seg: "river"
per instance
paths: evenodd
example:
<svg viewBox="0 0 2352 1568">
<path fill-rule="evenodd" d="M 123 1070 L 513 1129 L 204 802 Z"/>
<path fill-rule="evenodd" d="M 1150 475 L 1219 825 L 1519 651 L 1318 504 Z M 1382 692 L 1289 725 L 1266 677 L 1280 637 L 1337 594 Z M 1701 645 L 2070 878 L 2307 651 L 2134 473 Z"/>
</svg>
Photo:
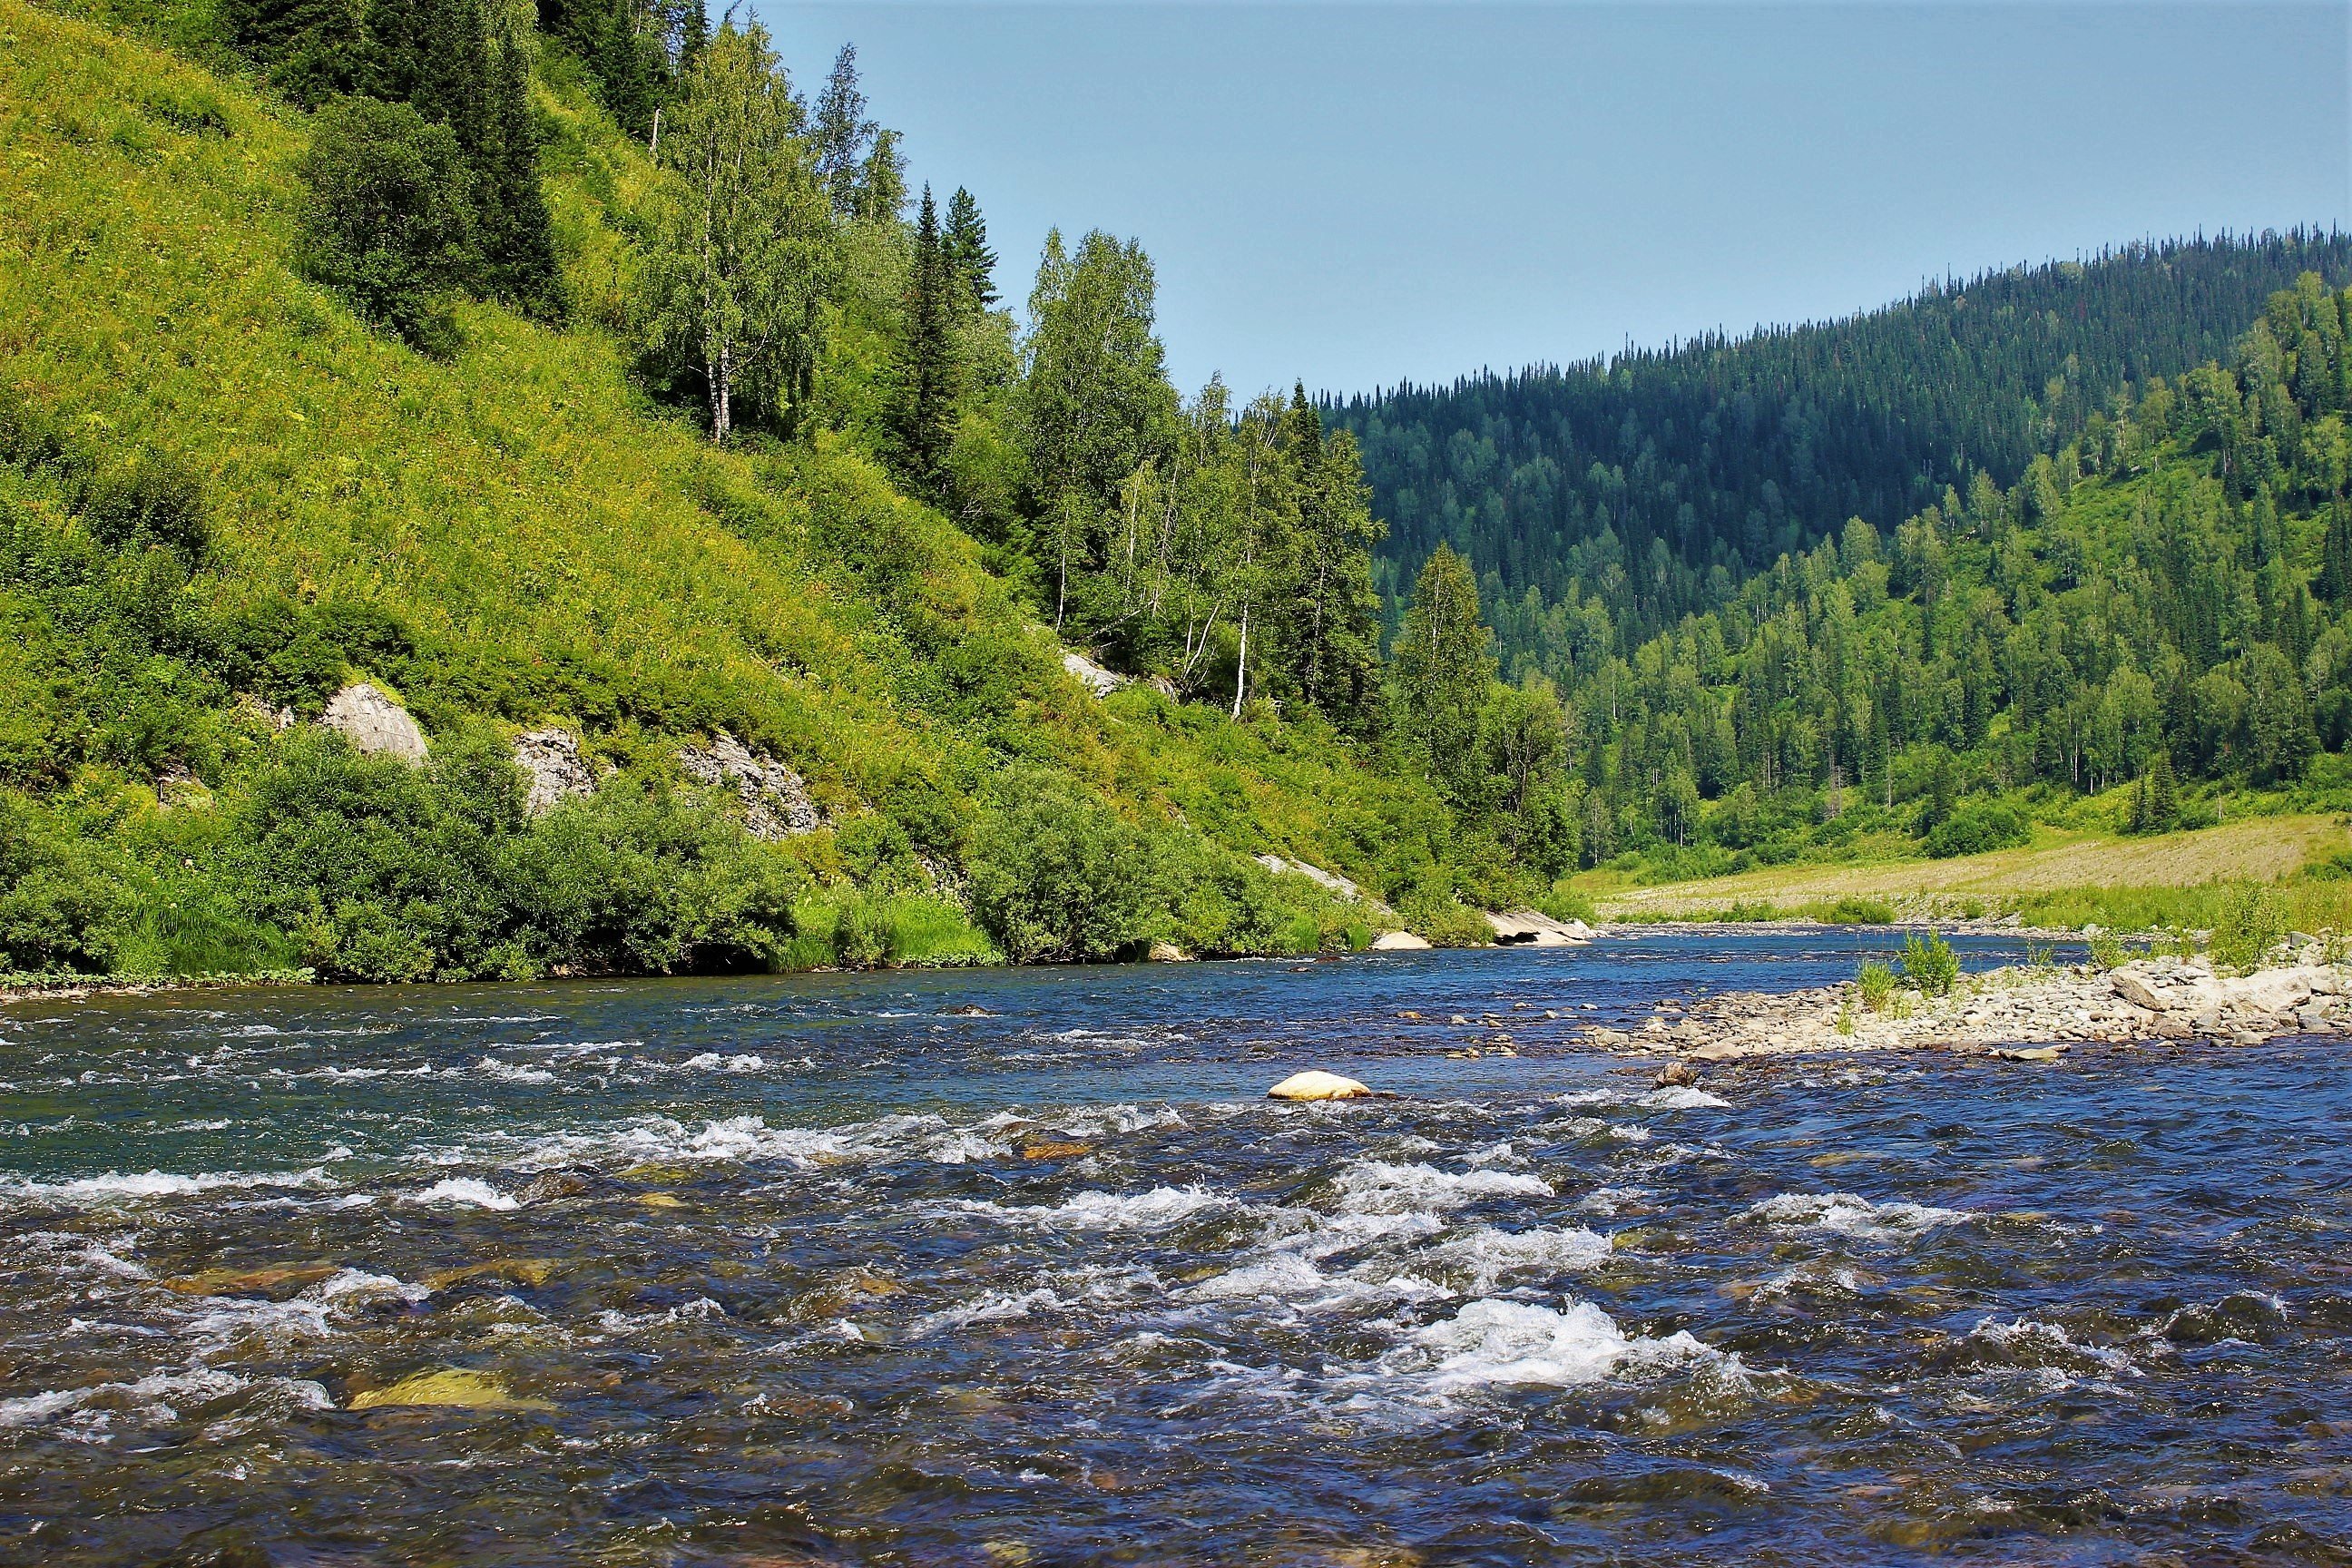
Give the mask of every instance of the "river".
<svg viewBox="0 0 2352 1568">
<path fill-rule="evenodd" d="M 1368 955 L 1340 961 L 519 986 L 195 993 L 0 1007 L 0 1563 L 142 1564 L 839 1564 L 2193 1563 L 2346 1561 L 2352 1552 L 2352 1258 L 2345 1138 L 2352 1086 L 2340 1044 L 2077 1048 L 2058 1065 L 1895 1053 L 1717 1066 L 1697 1088 L 1654 1089 L 1654 1067 L 1571 1045 L 1581 1024 L 1637 1025 L 1658 1001 L 1844 978 L 1884 931 L 1619 934 L 1585 949 Z M 1309 1065 L 1352 1074 L 1402 1098 L 1297 1107 L 1261 1098 L 1274 1079 Z M 498 1409 L 377 1403 L 415 1375 L 456 1368 Z M 1970 969 L 2020 957 L 2014 943 L 1963 939 Z M 1447 1058 L 1507 1033 L 1518 1055 Z"/>
</svg>

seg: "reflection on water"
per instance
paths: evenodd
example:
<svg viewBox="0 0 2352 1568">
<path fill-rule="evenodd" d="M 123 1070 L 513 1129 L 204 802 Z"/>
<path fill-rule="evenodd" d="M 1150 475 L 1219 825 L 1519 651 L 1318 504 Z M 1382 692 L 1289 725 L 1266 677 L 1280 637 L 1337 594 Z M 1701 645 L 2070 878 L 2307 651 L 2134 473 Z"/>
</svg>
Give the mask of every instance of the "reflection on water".
<svg viewBox="0 0 2352 1568">
<path fill-rule="evenodd" d="M 2336 1562 L 2352 1545 L 2352 1289 L 2341 1131 L 2352 1085 L 2336 1045 L 2092 1052 L 2050 1067 L 1895 1055 L 1751 1064 L 1679 1089 L 1565 1043 L 1581 1023 L 1638 1023 L 1654 999 L 1843 977 L 1874 936 L 1700 933 L 1612 940 L 1591 949 L 1098 971 L 173 997 L 0 1010 L 0 1563 L 213 1560 L 316 1563 L 1849 1563 Z M 1410 1099 L 1299 1107 L 1258 1099 L 1273 1078 L 1307 1064 L 1351 1073 Z M 1461 1061 L 1444 1053 L 1505 1032 L 1522 1055 Z"/>
</svg>

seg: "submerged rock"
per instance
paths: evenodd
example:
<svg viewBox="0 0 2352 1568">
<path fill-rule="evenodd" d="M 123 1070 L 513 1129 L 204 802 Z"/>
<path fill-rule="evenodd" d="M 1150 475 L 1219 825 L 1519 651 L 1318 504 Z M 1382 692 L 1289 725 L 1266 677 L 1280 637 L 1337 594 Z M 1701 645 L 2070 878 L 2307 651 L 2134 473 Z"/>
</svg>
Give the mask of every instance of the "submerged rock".
<svg viewBox="0 0 2352 1568">
<path fill-rule="evenodd" d="M 1302 1101 L 1348 1099 L 1371 1096 L 1374 1091 L 1357 1080 L 1321 1070 L 1307 1070 L 1291 1076 L 1268 1089 L 1268 1098 Z"/>
<path fill-rule="evenodd" d="M 257 1296 L 275 1300 L 286 1300 L 305 1289 L 341 1272 L 341 1266 L 333 1263 L 265 1267 L 247 1269 L 213 1268 L 161 1281 L 165 1289 L 179 1294 L 208 1296 Z"/>
<path fill-rule="evenodd" d="M 402 1407 L 452 1407 L 476 1410 L 546 1411 L 555 1408 L 546 1402 L 519 1398 L 496 1375 L 474 1370 L 451 1368 L 412 1374 L 384 1388 L 355 1394 L 348 1407 L 353 1411 Z"/>
<path fill-rule="evenodd" d="M 436 1292 L 462 1284 L 488 1281 L 532 1287 L 543 1286 L 562 1266 L 562 1260 L 544 1258 L 517 1258 L 497 1259 L 478 1264 L 438 1271 L 427 1277 L 425 1282 Z"/>
<path fill-rule="evenodd" d="M 786 764 L 763 752 L 755 752 L 721 730 L 707 746 L 685 746 L 677 753 L 681 767 L 690 780 L 706 786 L 731 790 L 741 803 L 744 826 L 755 837 L 772 842 L 813 832 L 823 825 L 823 818 L 800 775 Z"/>
<path fill-rule="evenodd" d="M 423 733 L 408 712 L 372 683 L 360 682 L 343 688 L 331 700 L 318 722 L 342 734 L 354 749 L 365 754 L 391 756 L 415 766 L 426 761 L 428 747 Z"/>
</svg>

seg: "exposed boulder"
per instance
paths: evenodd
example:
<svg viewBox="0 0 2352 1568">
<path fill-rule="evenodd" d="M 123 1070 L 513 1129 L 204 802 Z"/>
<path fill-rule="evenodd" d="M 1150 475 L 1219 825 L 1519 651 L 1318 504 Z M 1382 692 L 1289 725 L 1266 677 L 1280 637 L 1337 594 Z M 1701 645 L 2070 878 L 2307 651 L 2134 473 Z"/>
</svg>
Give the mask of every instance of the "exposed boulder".
<svg viewBox="0 0 2352 1568">
<path fill-rule="evenodd" d="M 1375 952 L 1429 951 L 1433 946 L 1428 941 L 1411 931 L 1399 930 L 1383 933 L 1371 942 L 1370 950 Z"/>
<path fill-rule="evenodd" d="M 1154 941 L 1150 946 L 1147 956 L 1149 962 L 1160 963 L 1179 963 L 1191 961 L 1191 955 L 1176 945 L 1165 941 Z"/>
<path fill-rule="evenodd" d="M 731 790 L 742 805 L 744 826 L 754 837 L 770 842 L 814 832 L 824 821 L 801 776 L 786 764 L 762 752 L 754 752 L 722 730 L 705 746 L 685 746 L 677 753 L 682 769 L 691 780 L 706 786 Z"/>
<path fill-rule="evenodd" d="M 1591 940 L 1591 929 L 1580 921 L 1562 922 L 1531 910 L 1523 909 L 1501 913 L 1488 912 L 1486 916 L 1498 945 L 1566 946 L 1581 945 Z"/>
<path fill-rule="evenodd" d="M 1374 1092 L 1359 1081 L 1322 1070 L 1308 1070 L 1293 1075 L 1268 1089 L 1268 1098 L 1289 1100 L 1307 1101 L 1369 1097 Z"/>
<path fill-rule="evenodd" d="M 328 703 L 319 722 L 342 734 L 354 749 L 365 754 L 391 756 L 412 765 L 421 765 L 427 758 L 427 742 L 410 713 L 372 683 L 359 682 L 341 689 Z"/>
<path fill-rule="evenodd" d="M 513 743 L 515 763 L 529 775 L 525 805 L 526 814 L 534 817 L 545 815 L 562 800 L 593 793 L 595 782 L 582 755 L 578 738 L 562 728 L 550 728 L 520 733 Z"/>
<path fill-rule="evenodd" d="M 1076 678 L 1097 699 L 1108 697 L 1126 683 L 1126 678 L 1097 664 L 1081 653 L 1072 650 L 1064 652 L 1061 661 L 1064 669 Z"/>
</svg>

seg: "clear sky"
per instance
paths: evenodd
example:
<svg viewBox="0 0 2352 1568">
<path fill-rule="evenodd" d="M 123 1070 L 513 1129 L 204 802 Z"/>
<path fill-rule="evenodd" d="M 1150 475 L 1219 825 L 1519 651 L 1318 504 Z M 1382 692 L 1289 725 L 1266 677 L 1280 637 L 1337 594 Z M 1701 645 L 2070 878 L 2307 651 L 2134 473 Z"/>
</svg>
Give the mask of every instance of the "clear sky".
<svg viewBox="0 0 2352 1568">
<path fill-rule="evenodd" d="M 1180 387 L 1220 371 L 1244 394 L 1293 380 L 1339 392 L 1593 354 L 1708 329 L 1841 315 L 1906 294 L 1929 276 L 2076 254 L 2135 237 L 2314 223 L 2352 228 L 2352 8 L 2343 4 L 2233 5 L 1140 4 L 754 3 L 812 97 L 840 42 L 855 41 L 875 116 L 906 133 L 913 181 L 971 187 L 989 221 L 1006 295 L 1024 299 L 1048 226 L 1139 237 L 1159 267 L 1161 331 Z"/>
</svg>

